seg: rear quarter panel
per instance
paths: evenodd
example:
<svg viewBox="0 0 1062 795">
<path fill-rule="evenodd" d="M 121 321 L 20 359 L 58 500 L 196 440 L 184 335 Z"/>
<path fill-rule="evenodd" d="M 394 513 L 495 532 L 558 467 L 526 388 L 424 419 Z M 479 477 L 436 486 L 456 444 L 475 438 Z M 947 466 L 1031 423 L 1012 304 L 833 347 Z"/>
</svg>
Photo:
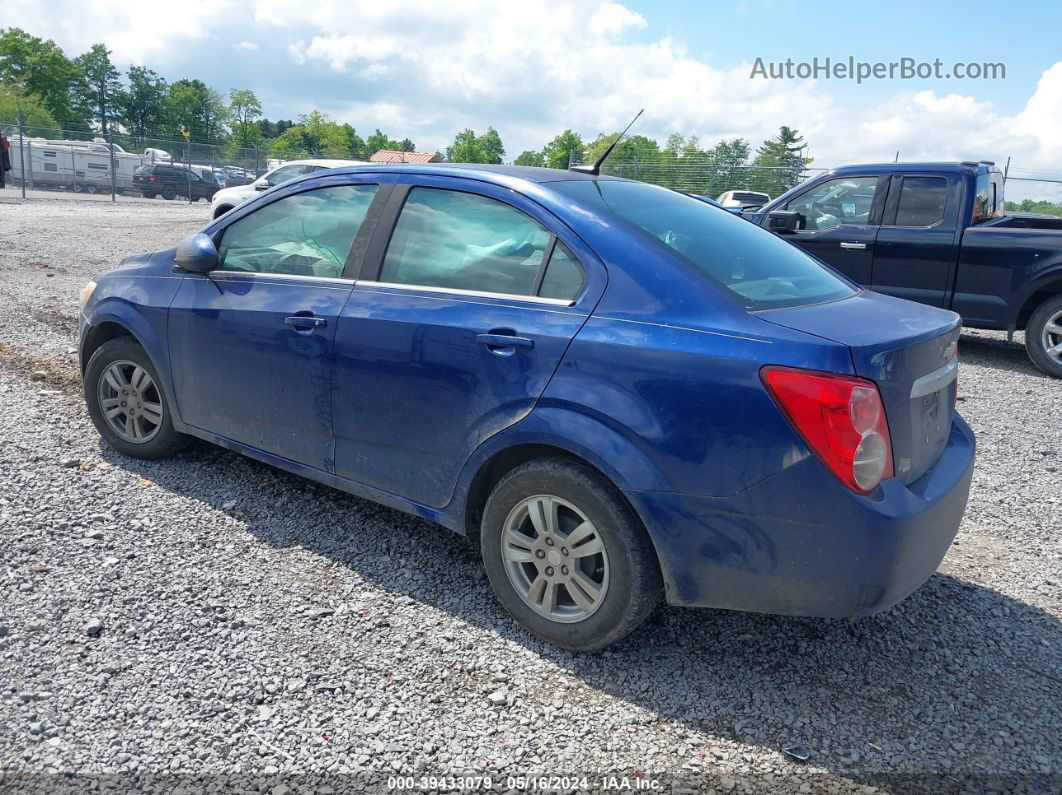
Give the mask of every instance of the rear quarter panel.
<svg viewBox="0 0 1062 795">
<path fill-rule="evenodd" d="M 966 228 L 963 235 L 953 300 L 951 308 L 962 316 L 967 325 L 989 328 L 1005 329 L 1016 326 L 1019 313 L 1028 298 L 1040 290 L 1055 284 L 1062 293 L 1062 235 L 1059 231 L 1000 227 L 985 225 Z"/>
</svg>

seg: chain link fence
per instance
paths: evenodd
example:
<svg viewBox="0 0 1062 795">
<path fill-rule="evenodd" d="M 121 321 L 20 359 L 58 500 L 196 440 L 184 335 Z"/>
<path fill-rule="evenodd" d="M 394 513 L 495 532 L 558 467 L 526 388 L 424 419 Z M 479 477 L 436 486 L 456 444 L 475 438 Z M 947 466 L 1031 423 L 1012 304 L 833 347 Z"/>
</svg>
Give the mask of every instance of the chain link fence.
<svg viewBox="0 0 1062 795">
<path fill-rule="evenodd" d="M 261 146 L 247 147 L 196 141 L 138 137 L 117 133 L 104 136 L 92 132 L 23 126 L 0 119 L 0 132 L 9 139 L 11 170 L 4 175 L 9 189 L 28 199 L 60 192 L 103 196 L 160 197 L 191 202 L 217 188 L 247 184 L 286 160 L 317 158 L 313 152 L 285 152 L 283 160 L 270 155 L 267 142 Z M 752 191 L 773 197 L 832 168 L 816 163 L 796 168 L 771 167 L 715 162 L 708 153 L 674 157 L 667 154 L 649 161 L 609 159 L 603 166 L 603 172 L 715 198 L 728 191 Z M 1007 210 L 1062 215 L 1062 172 L 1053 173 L 1007 165 L 1005 190 Z M 207 184 L 194 191 L 191 184 L 175 193 L 146 193 L 135 182 L 136 171 L 144 165 L 175 165 L 188 181 L 200 180 Z M 583 160 L 573 152 L 571 166 Z"/>
<path fill-rule="evenodd" d="M 144 166 L 167 165 L 179 169 L 188 182 L 185 189 L 164 197 L 192 201 L 220 188 L 250 183 L 283 161 L 270 156 L 266 147 L 244 147 L 195 141 L 139 137 L 116 133 L 105 136 L 93 132 L 25 126 L 0 120 L 0 132 L 8 139 L 11 170 L 5 173 L 6 186 L 16 188 L 23 198 L 36 198 L 46 191 L 93 195 L 105 194 L 114 199 L 121 195 L 140 197 L 147 196 L 135 182 L 136 171 Z M 285 152 L 285 160 L 314 158 L 310 152 Z M 205 183 L 193 190 L 192 181 Z"/>
</svg>

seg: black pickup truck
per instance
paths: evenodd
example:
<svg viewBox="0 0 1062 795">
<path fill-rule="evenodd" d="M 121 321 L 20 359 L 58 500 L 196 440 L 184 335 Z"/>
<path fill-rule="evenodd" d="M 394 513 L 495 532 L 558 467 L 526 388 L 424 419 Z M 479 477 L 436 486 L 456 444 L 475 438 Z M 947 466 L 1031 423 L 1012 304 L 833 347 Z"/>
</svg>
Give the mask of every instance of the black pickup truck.
<svg viewBox="0 0 1062 795">
<path fill-rule="evenodd" d="M 1004 213 L 1003 175 L 990 161 L 979 162 L 857 165 L 840 168 L 806 182 L 759 209 L 745 212 L 742 216 L 784 236 L 855 281 L 876 291 L 956 311 L 968 327 L 1024 332 L 1028 354 L 1041 371 L 1062 378 L 1062 217 Z"/>
</svg>

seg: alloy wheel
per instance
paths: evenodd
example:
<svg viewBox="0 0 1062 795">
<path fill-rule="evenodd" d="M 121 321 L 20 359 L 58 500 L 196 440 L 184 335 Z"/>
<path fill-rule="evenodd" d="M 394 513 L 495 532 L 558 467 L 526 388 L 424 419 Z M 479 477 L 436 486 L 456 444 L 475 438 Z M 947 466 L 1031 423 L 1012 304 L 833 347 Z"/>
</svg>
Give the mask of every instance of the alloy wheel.
<svg viewBox="0 0 1062 795">
<path fill-rule="evenodd" d="M 1043 328 L 1041 334 L 1041 344 L 1045 353 L 1056 362 L 1062 363 L 1062 310 L 1059 310 L 1048 319 Z"/>
<path fill-rule="evenodd" d="M 507 575 L 515 591 L 531 609 L 552 621 L 574 623 L 590 617 L 603 603 L 609 587 L 609 560 L 601 535 L 591 520 L 574 504 L 553 495 L 537 495 L 522 500 L 510 512 L 504 524 L 501 549 Z"/>
<path fill-rule="evenodd" d="M 131 361 L 121 360 L 113 362 L 106 367 L 100 377 L 98 385 L 98 395 L 100 410 L 109 427 L 123 440 L 133 443 L 145 443 L 154 438 L 162 426 L 164 409 L 158 388 L 151 376 L 144 367 Z"/>
</svg>

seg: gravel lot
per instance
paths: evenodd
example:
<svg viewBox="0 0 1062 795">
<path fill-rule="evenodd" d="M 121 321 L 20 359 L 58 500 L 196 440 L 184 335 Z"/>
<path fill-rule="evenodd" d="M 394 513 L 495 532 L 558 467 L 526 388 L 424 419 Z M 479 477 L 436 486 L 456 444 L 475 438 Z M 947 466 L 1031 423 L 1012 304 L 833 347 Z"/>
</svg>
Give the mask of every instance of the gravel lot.
<svg viewBox="0 0 1062 795">
<path fill-rule="evenodd" d="M 1035 371 L 1020 347 L 999 334 L 974 332 L 961 339 L 960 408 L 980 437 L 979 460 L 967 519 L 939 574 L 903 604 L 875 618 L 855 621 L 795 619 L 712 611 L 660 610 L 641 631 L 608 652 L 579 656 L 549 648 L 518 630 L 493 600 L 476 554 L 464 540 L 422 522 L 202 444 L 168 463 L 121 458 L 101 444 L 83 409 L 76 364 L 76 294 L 87 279 L 131 252 L 168 246 L 206 221 L 206 205 L 41 201 L 0 205 L 0 790 L 81 790 L 70 774 L 94 777 L 104 789 L 283 791 L 324 784 L 338 791 L 387 791 L 387 775 L 523 775 L 642 775 L 693 790 L 813 792 L 1022 789 L 1041 791 L 1062 787 L 1062 522 L 1060 385 Z M 805 745 L 809 762 L 792 761 L 781 749 Z"/>
</svg>

